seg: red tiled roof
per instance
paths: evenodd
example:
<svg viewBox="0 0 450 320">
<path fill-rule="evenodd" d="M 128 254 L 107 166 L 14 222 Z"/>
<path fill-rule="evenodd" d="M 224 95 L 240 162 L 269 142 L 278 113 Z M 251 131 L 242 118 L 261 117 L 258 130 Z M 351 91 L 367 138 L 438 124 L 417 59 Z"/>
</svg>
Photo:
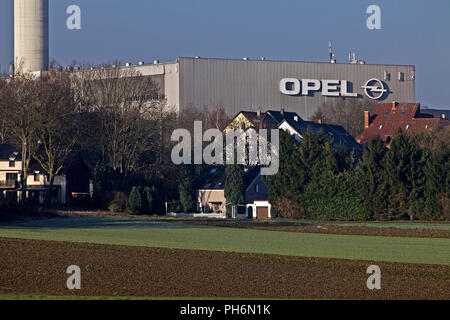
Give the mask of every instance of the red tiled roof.
<svg viewBox="0 0 450 320">
<path fill-rule="evenodd" d="M 406 133 L 412 133 L 435 130 L 442 120 L 438 118 L 433 118 L 428 115 L 420 113 L 420 104 L 416 103 L 381 103 L 376 104 L 370 116 L 369 126 L 356 140 L 362 144 L 367 142 L 371 138 L 378 135 L 384 141 L 393 136 L 398 130 L 400 128 Z"/>
</svg>

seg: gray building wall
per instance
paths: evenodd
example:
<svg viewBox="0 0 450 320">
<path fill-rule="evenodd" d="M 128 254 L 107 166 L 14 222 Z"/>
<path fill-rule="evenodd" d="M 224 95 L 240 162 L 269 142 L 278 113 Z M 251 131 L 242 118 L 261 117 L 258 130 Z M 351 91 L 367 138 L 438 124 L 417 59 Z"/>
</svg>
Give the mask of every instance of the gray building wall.
<svg viewBox="0 0 450 320">
<path fill-rule="evenodd" d="M 384 98 L 376 101 L 383 102 L 397 101 L 402 102 L 415 102 L 415 93 L 414 66 L 379 65 L 340 63 L 335 64 L 325 63 L 277 61 L 188 58 L 179 58 L 179 102 L 177 107 L 181 110 L 190 106 L 202 107 L 206 106 L 211 108 L 222 106 L 229 115 L 234 115 L 243 110 L 262 110 L 283 108 L 287 111 L 294 111 L 306 120 L 310 119 L 321 104 L 339 98 L 322 96 L 321 92 L 315 92 L 307 96 L 293 96 L 285 95 L 280 92 L 280 80 L 284 78 L 331 80 L 348 80 L 350 91 L 357 92 L 360 99 L 365 97 L 363 87 L 369 79 L 376 78 L 382 81 L 389 91 Z M 404 80 L 399 81 L 399 72 L 403 72 Z M 385 77 L 385 73 L 389 73 L 390 78 Z"/>
<path fill-rule="evenodd" d="M 176 62 L 172 63 L 165 63 L 145 64 L 141 66 L 130 66 L 143 76 L 148 76 L 152 78 L 152 79 L 159 88 L 160 92 L 164 94 L 167 100 L 167 105 L 172 108 L 176 110 L 180 110 L 179 87 L 180 83 L 179 74 L 179 63 Z"/>
</svg>

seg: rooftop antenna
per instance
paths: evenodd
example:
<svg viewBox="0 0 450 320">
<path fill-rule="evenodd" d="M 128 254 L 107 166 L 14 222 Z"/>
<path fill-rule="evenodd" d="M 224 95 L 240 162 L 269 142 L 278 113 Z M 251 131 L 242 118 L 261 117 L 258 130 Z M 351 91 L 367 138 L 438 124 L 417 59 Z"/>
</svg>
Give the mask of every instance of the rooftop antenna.
<svg viewBox="0 0 450 320">
<path fill-rule="evenodd" d="M 335 61 L 334 57 L 335 56 L 332 49 L 332 43 L 333 42 L 329 41 L 329 51 L 330 63 L 336 63 L 336 59 Z"/>
</svg>

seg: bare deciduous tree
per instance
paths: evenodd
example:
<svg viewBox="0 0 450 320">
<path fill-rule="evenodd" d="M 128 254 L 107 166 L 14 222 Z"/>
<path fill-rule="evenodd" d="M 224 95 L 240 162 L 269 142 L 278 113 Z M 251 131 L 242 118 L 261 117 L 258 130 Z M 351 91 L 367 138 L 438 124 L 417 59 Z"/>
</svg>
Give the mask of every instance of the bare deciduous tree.
<svg viewBox="0 0 450 320">
<path fill-rule="evenodd" d="M 372 111 L 374 105 L 374 101 L 346 98 L 348 99 L 336 99 L 331 102 L 324 103 L 320 106 L 318 111 L 313 115 L 312 120 L 316 121 L 320 120 L 324 123 L 340 125 L 342 126 L 354 137 L 361 133 L 364 129 L 364 111 Z"/>
<path fill-rule="evenodd" d="M 159 89 L 150 77 L 143 76 L 133 68 L 117 67 L 121 64 L 117 62 L 110 65 L 105 65 L 95 68 L 91 68 L 74 74 L 72 83 L 81 109 L 89 113 L 90 123 L 91 128 L 95 128 L 94 136 L 97 146 L 100 150 L 103 163 L 119 173 L 126 175 L 136 169 L 136 163 L 140 156 L 149 149 L 148 141 L 150 140 L 151 129 L 156 130 L 149 125 L 166 107 L 166 103 L 159 93 Z"/>
<path fill-rule="evenodd" d="M 48 177 L 47 202 L 51 200 L 51 193 L 54 183 L 55 178 L 61 171 L 77 140 L 79 127 L 77 111 L 74 102 L 69 75 L 65 72 L 51 71 L 40 79 L 39 95 L 38 99 L 36 119 L 37 120 L 34 132 L 34 138 L 35 142 L 31 151 L 34 158 L 46 172 Z"/>
<path fill-rule="evenodd" d="M 24 74 L 17 72 L 13 78 L 6 80 L 0 91 L 0 108 L 2 111 L 2 118 L 5 132 L 9 135 L 11 142 L 18 144 L 21 148 L 22 163 L 21 172 L 21 203 L 25 202 L 25 198 L 27 186 L 26 179 L 31 157 L 31 151 L 35 142 L 33 139 L 38 122 L 38 107 L 40 84 L 36 77 L 31 74 Z"/>
</svg>

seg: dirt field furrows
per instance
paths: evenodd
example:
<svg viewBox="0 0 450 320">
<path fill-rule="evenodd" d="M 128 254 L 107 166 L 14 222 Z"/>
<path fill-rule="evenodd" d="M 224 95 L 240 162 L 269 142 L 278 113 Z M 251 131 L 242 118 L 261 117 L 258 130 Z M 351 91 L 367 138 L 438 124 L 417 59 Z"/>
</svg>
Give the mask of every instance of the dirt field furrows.
<svg viewBox="0 0 450 320">
<path fill-rule="evenodd" d="M 308 258 L 255 254 L 245 254 L 189 250 L 181 250 L 58 242 L 12 239 L 0 239 L 0 294 L 50 295 L 112 296 L 191 297 L 288 298 L 365 299 L 450 299 L 450 266 L 386 263 L 373 263 L 381 268 L 381 290 L 369 290 L 366 286 L 367 275 L 366 270 L 372 262 L 329 259 Z M 81 269 L 81 290 L 67 290 L 66 281 L 69 276 L 65 271 L 69 265 L 78 265 Z"/>
</svg>

